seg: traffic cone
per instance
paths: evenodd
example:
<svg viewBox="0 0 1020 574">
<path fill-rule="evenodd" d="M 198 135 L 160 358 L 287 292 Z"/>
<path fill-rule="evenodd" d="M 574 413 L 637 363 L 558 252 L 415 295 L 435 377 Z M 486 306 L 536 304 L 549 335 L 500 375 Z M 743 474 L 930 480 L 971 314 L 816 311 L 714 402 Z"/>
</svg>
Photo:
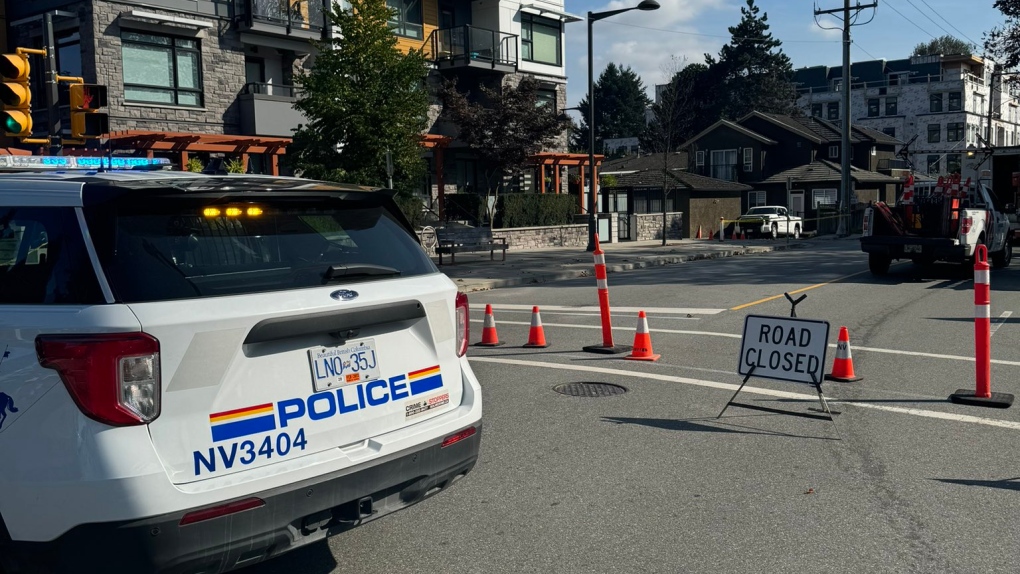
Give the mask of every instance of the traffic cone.
<svg viewBox="0 0 1020 574">
<path fill-rule="evenodd" d="M 638 322 L 634 340 L 633 349 L 632 353 L 624 358 L 628 360 L 656 361 L 662 356 L 653 352 L 651 339 L 647 322 L 647 318 L 644 311 L 640 311 L 638 317 Z"/>
<path fill-rule="evenodd" d="M 697 234 L 696 239 L 703 239 L 702 232 L 702 227 L 700 224 L 698 230 Z"/>
<path fill-rule="evenodd" d="M 740 240 L 746 240 L 746 235 L 743 229 L 741 229 L 740 236 Z"/>
<path fill-rule="evenodd" d="M 848 330 L 845 326 L 841 326 L 837 343 L 837 349 L 832 371 L 830 374 L 825 375 L 825 380 L 841 382 L 853 382 L 861 380 L 863 377 L 856 376 L 853 368 L 852 355 L 850 347 Z"/>
<path fill-rule="evenodd" d="M 549 346 L 546 341 L 543 327 L 538 306 L 533 307 L 528 343 L 523 346 L 526 348 L 545 348 Z"/>
<path fill-rule="evenodd" d="M 499 341 L 491 304 L 486 304 L 482 333 L 482 340 L 475 346 L 490 347 L 500 346 L 506 343 Z"/>
</svg>

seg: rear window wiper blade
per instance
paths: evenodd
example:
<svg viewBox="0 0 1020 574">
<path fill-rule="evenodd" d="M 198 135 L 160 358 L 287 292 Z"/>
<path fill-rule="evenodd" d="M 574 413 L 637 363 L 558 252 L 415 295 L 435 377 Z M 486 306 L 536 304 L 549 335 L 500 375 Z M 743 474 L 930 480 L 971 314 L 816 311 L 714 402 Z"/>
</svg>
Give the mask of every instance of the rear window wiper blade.
<svg viewBox="0 0 1020 574">
<path fill-rule="evenodd" d="M 325 278 L 326 282 L 359 277 L 376 277 L 397 276 L 401 274 L 400 270 L 386 266 L 370 264 L 353 264 L 351 265 L 332 265 L 328 267 L 325 273 Z"/>
</svg>

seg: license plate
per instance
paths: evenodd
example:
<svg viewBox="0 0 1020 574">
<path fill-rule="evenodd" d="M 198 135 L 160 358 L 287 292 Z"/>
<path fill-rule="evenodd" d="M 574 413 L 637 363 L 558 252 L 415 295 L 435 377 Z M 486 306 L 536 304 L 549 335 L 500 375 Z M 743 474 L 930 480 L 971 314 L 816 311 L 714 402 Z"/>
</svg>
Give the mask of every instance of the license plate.
<svg viewBox="0 0 1020 574">
<path fill-rule="evenodd" d="M 314 390 L 318 392 L 346 385 L 362 383 L 380 378 L 380 369 L 373 339 L 365 339 L 331 347 L 318 347 L 308 350 L 308 354 Z"/>
<path fill-rule="evenodd" d="M 907 253 L 918 253 L 918 254 L 922 252 L 922 247 L 919 245 L 904 245 L 904 252 Z"/>
</svg>

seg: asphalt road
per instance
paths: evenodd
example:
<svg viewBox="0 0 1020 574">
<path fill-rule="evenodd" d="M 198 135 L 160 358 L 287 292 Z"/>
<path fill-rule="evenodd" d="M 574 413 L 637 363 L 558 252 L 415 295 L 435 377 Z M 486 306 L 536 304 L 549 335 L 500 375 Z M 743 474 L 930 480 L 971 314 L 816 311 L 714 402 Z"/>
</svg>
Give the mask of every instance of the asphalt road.
<svg viewBox="0 0 1020 574">
<path fill-rule="evenodd" d="M 807 250 L 705 261 L 609 275 L 616 343 L 631 343 L 637 308 L 648 310 L 654 348 L 662 359 L 651 364 L 580 352 L 582 346 L 601 342 L 597 312 L 576 308 L 597 304 L 593 278 L 472 294 L 473 341 L 479 340 L 483 305 L 493 303 L 503 347 L 471 350 L 472 365 L 482 382 L 486 409 L 481 458 L 476 469 L 455 487 L 418 505 L 339 536 L 248 570 L 253 573 L 572 572 L 1015 572 L 1020 561 L 1020 455 L 1012 442 L 1020 435 L 1020 404 L 1003 411 L 948 403 L 949 393 L 974 386 L 972 271 L 943 264 L 919 273 L 910 263 L 895 265 L 887 278 L 873 278 L 854 241 L 813 242 Z M 789 316 L 785 292 L 808 296 L 797 308 L 798 316 L 829 321 L 832 344 L 840 326 L 848 326 L 858 383 L 824 383 L 823 389 L 837 415 L 834 422 L 734 407 L 716 418 L 741 381 L 736 369 L 746 314 Z M 993 391 L 1020 395 L 1020 266 L 992 272 Z M 811 385 L 751 379 L 738 402 L 817 416 L 819 405 Z M 570 382 L 614 383 L 626 387 L 626 394 L 597 398 L 564 397 L 551 388 Z M 549 349 L 525 350 L 531 305 L 540 305 Z"/>
</svg>

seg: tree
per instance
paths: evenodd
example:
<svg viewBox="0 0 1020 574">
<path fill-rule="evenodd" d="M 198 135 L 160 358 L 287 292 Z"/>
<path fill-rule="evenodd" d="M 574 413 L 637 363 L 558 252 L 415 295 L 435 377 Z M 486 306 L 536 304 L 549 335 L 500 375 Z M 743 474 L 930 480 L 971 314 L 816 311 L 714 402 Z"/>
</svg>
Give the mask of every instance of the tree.
<svg viewBox="0 0 1020 574">
<path fill-rule="evenodd" d="M 704 121 L 696 119 L 699 115 L 697 108 L 706 102 L 702 100 L 694 85 L 700 76 L 707 75 L 708 67 L 697 64 L 684 66 L 685 60 L 674 56 L 663 68 L 664 77 L 668 80 L 664 86 L 657 86 L 657 96 L 652 108 L 653 118 L 642 138 L 642 145 L 657 154 L 661 154 L 662 164 L 662 245 L 666 246 L 668 229 L 667 214 L 667 200 L 676 183 L 676 179 L 671 174 L 671 157 L 690 136 L 695 121 Z"/>
<path fill-rule="evenodd" d="M 939 55 L 971 55 L 975 46 L 949 35 L 944 35 L 929 42 L 921 42 L 915 46 L 911 55 L 916 56 Z"/>
<path fill-rule="evenodd" d="M 481 101 L 469 102 L 468 95 L 457 90 L 456 79 L 446 81 L 441 91 L 445 116 L 458 127 L 458 138 L 474 150 L 486 165 L 485 172 L 487 196 L 497 199 L 506 176 L 518 177 L 527 165 L 529 157 L 552 145 L 568 126 L 571 121 L 564 115 L 556 115 L 552 110 L 539 107 L 538 92 L 541 84 L 534 78 L 524 77 L 516 86 L 504 86 L 499 90 L 480 86 Z"/>
<path fill-rule="evenodd" d="M 337 3 L 329 15 L 334 28 L 343 32 L 330 40 L 317 43 L 318 53 L 310 70 L 299 74 L 297 81 L 303 92 L 294 106 L 306 115 L 308 123 L 298 127 L 287 153 L 292 165 L 307 177 L 367 185 L 384 185 L 387 180 L 386 150 L 392 153 L 394 187 L 407 194 L 421 185 L 425 164 L 421 156 L 420 139 L 427 126 L 429 99 L 425 84 L 429 69 L 424 53 L 416 50 L 405 53 L 397 48 L 396 39 L 388 27 L 390 12 L 385 3 L 377 0 L 349 0 L 350 9 L 341 9 Z"/>
<path fill-rule="evenodd" d="M 985 42 L 985 48 L 1000 64 L 1004 69 L 1015 69 L 1020 63 L 1020 0 L 996 0 L 993 6 L 1006 17 L 1004 25 L 994 28 L 987 36 Z M 1020 81 L 1017 76 L 1011 75 L 1003 81 L 1015 84 Z"/>
<path fill-rule="evenodd" d="M 651 101 L 647 95 L 642 80 L 630 67 L 620 67 L 613 63 L 609 63 L 592 88 L 595 106 L 595 153 L 602 153 L 604 147 L 603 142 L 607 139 L 639 136 L 646 128 L 645 113 Z M 579 104 L 581 115 L 581 123 L 580 128 L 572 132 L 571 148 L 580 151 L 588 152 L 589 130 L 589 101 L 586 95 Z"/>
<path fill-rule="evenodd" d="M 722 47 L 717 60 L 706 54 L 706 65 L 722 78 L 718 93 L 722 116 L 737 119 L 753 111 L 782 114 L 790 114 L 795 108 L 796 93 L 792 83 L 793 69 L 790 59 L 781 51 L 781 42 L 770 34 L 767 13 L 762 13 L 752 0 L 746 0 L 746 7 L 741 8 L 741 21 L 735 26 L 727 28 L 732 36 L 730 43 Z"/>
</svg>

